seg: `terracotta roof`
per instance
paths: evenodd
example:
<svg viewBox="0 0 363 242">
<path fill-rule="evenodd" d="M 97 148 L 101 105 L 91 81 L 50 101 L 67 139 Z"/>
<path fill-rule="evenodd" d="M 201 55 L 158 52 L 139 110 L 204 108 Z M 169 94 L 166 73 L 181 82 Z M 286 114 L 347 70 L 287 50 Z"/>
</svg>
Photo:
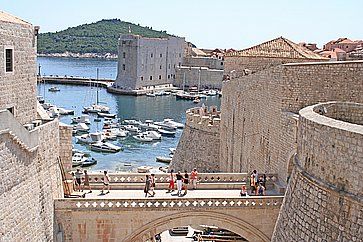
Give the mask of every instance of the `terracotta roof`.
<svg viewBox="0 0 363 242">
<path fill-rule="evenodd" d="M 304 59 L 327 59 L 322 57 L 314 52 L 287 39 L 282 37 L 277 38 L 252 47 L 242 50 L 226 54 L 226 56 L 249 57 L 269 57 L 281 58 Z"/>
<path fill-rule="evenodd" d="M 17 17 L 5 12 L 1 11 L 0 12 L 0 21 L 14 23 L 26 25 L 31 25 L 31 24 Z"/>
<path fill-rule="evenodd" d="M 351 40 L 349 39 L 345 39 L 340 42 L 338 43 L 348 43 L 346 44 L 355 43 Z"/>
</svg>

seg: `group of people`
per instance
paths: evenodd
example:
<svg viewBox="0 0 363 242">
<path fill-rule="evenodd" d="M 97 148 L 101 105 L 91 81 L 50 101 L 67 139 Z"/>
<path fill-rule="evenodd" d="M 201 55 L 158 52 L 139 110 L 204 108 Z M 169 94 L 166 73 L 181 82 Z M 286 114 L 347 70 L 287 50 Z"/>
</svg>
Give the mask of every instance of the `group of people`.
<svg viewBox="0 0 363 242">
<path fill-rule="evenodd" d="M 257 195 L 261 196 L 266 195 L 265 190 L 266 192 L 266 175 L 264 174 L 260 176 L 258 175 L 257 170 L 253 170 L 253 171 L 250 176 L 250 183 L 251 191 L 250 195 Z M 247 192 L 246 187 L 245 185 L 242 185 L 240 195 L 243 196 L 247 196 Z"/>
<path fill-rule="evenodd" d="M 79 169 L 77 169 L 75 173 L 71 173 L 73 177 L 74 183 L 74 190 L 80 192 L 82 192 L 87 189 L 89 190 L 89 193 L 92 193 L 92 190 L 90 184 L 90 179 L 87 170 L 84 170 L 83 172 Z M 107 171 L 104 171 L 103 180 L 102 178 L 103 184 L 103 186 L 101 191 L 101 195 L 106 193 L 103 192 L 107 189 L 107 190 L 106 194 L 110 192 L 110 178 Z M 84 176 L 83 183 L 82 180 L 82 176 Z"/>
</svg>

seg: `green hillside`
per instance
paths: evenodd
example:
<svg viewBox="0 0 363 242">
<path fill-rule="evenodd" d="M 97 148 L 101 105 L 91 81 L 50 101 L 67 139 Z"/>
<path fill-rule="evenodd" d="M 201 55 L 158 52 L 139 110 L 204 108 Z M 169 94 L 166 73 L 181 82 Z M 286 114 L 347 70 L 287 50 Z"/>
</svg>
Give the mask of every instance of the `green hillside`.
<svg viewBox="0 0 363 242">
<path fill-rule="evenodd" d="M 122 34 L 127 34 L 130 26 L 132 34 L 137 34 L 146 37 L 165 37 L 169 35 L 164 31 L 156 31 L 151 28 L 133 24 L 116 19 L 112 19 L 108 20 L 102 20 L 94 23 L 81 25 L 76 27 L 72 27 L 65 30 L 53 33 L 41 33 L 38 37 L 38 53 L 45 54 L 70 52 L 75 53 L 100 53 L 98 54 L 110 53 L 117 54 L 118 37 Z"/>
</svg>

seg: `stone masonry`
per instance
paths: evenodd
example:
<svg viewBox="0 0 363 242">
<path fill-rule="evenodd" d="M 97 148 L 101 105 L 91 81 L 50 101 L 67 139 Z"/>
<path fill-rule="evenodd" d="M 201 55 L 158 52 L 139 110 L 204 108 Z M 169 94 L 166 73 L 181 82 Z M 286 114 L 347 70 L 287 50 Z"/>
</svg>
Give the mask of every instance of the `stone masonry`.
<svg viewBox="0 0 363 242">
<path fill-rule="evenodd" d="M 219 115 L 220 113 L 216 107 L 211 107 L 209 111 L 207 107 L 196 108 L 190 109 L 186 112 L 187 119 L 185 126 L 170 166 L 176 171 L 184 172 L 186 169 L 189 173 L 193 168 L 197 168 L 198 172 L 216 172 L 220 170 L 219 165 L 219 148 L 220 144 L 219 133 L 219 126 L 220 122 Z"/>
</svg>

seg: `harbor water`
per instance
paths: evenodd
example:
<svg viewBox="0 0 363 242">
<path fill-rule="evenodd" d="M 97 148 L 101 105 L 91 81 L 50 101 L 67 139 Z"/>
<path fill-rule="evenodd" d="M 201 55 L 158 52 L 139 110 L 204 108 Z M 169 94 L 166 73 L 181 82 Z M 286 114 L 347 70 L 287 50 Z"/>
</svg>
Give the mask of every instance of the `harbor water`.
<svg viewBox="0 0 363 242">
<path fill-rule="evenodd" d="M 110 107 L 110 113 L 116 113 L 121 120 L 128 119 L 134 119 L 144 121 L 147 119 L 151 119 L 155 121 L 161 121 L 165 118 L 171 118 L 178 122 L 185 123 L 185 111 L 189 108 L 204 105 L 208 106 L 213 105 L 220 107 L 220 98 L 216 96 L 205 98 L 198 105 L 191 101 L 177 100 L 174 95 L 164 96 L 150 97 L 142 96 L 126 96 L 111 94 L 105 90 L 107 89 L 88 86 L 56 85 L 61 90 L 58 92 L 49 92 L 48 89 L 55 85 L 46 83 L 47 84 L 38 84 L 38 95 L 44 96 L 45 100 L 57 106 L 75 110 L 75 116 L 80 116 L 84 106 L 90 105 L 96 102 L 96 98 L 97 88 L 99 91 L 99 99 L 101 103 Z M 89 169 L 96 171 L 106 170 L 113 171 L 136 171 L 137 166 L 151 166 L 157 168 L 166 165 L 155 161 L 157 156 L 169 156 L 169 148 L 176 148 L 183 129 L 178 129 L 175 137 L 162 137 L 162 141 L 147 143 L 143 143 L 136 140 L 131 136 L 124 138 L 119 138 L 115 141 L 109 141 L 115 144 L 124 147 L 123 151 L 116 153 L 101 153 L 91 151 L 86 145 L 76 143 L 76 139 L 73 137 L 74 148 L 88 153 L 99 162 Z M 100 78 L 115 78 L 117 74 L 117 62 L 108 60 L 58 58 L 38 57 L 38 63 L 41 67 L 41 71 L 42 75 L 48 75 L 92 77 L 96 77 L 96 69 L 99 68 Z M 90 126 L 91 132 L 102 130 L 103 122 L 94 122 L 95 115 L 90 114 L 91 124 Z M 73 115 L 60 117 L 60 121 L 66 124 L 71 124 L 71 119 Z"/>
</svg>

